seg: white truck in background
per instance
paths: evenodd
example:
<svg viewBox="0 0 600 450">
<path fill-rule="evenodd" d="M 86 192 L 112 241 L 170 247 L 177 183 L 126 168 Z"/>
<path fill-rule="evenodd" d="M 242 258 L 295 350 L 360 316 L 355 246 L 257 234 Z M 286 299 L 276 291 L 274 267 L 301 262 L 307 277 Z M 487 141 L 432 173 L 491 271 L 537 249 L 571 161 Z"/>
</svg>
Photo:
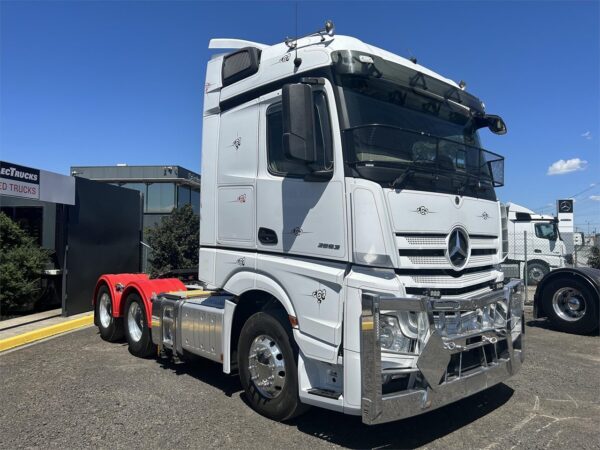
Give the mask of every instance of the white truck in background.
<svg viewBox="0 0 600 450">
<path fill-rule="evenodd" d="M 508 254 L 504 264 L 508 265 L 515 264 L 518 268 L 519 278 L 527 279 L 529 285 L 536 285 L 552 270 L 563 267 L 571 260 L 571 255 L 567 254 L 566 246 L 559 233 L 557 220 L 554 216 L 537 214 L 533 211 L 523 206 L 513 203 L 507 203 L 505 207 L 508 218 Z"/>
<path fill-rule="evenodd" d="M 199 277 L 209 290 L 169 292 L 177 280 L 152 280 L 132 274 L 103 275 L 95 292 L 96 322 L 104 339 L 115 340 L 124 334 L 134 355 L 199 355 L 221 363 L 225 374 L 238 372 L 250 406 L 260 413 L 275 420 L 287 420 L 312 405 L 359 416 L 369 425 L 418 415 L 498 384 L 517 372 L 523 360 L 522 284 L 518 279 L 505 284 L 500 265 L 504 257 L 501 213 L 494 189 L 503 184 L 503 157 L 480 148 L 478 128 L 504 134 L 507 128 L 500 117 L 485 114 L 483 103 L 459 85 L 416 63 L 352 38 L 334 35 L 330 21 L 322 31 L 271 46 L 233 39 L 213 39 L 209 47 L 230 50 L 209 60 L 206 75 L 203 124 Z"/>
</svg>

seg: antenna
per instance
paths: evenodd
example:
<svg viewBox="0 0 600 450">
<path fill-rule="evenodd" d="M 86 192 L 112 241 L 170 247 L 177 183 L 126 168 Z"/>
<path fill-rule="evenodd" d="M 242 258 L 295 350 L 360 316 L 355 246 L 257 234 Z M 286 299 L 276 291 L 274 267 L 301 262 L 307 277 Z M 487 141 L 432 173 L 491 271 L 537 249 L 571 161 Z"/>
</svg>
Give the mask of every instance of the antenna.
<svg viewBox="0 0 600 450">
<path fill-rule="evenodd" d="M 295 50 L 295 54 L 294 65 L 297 69 L 301 64 L 303 60 L 297 56 L 298 47 L 296 41 Z M 296 0 L 295 5 L 295 35 L 298 36 L 298 3 Z"/>
</svg>

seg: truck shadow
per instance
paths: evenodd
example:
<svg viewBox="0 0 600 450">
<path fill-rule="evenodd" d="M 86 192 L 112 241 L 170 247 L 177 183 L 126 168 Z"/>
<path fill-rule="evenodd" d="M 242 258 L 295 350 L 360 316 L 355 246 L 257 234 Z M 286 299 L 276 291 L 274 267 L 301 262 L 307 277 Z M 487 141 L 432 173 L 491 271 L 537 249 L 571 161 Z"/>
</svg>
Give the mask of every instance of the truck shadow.
<svg viewBox="0 0 600 450">
<path fill-rule="evenodd" d="M 185 361 L 176 362 L 171 359 L 163 358 L 158 359 L 161 368 L 168 370 L 178 375 L 186 375 L 191 376 L 202 382 L 210 385 L 224 392 L 228 397 L 232 397 L 236 393 L 242 391 L 242 387 L 237 374 L 229 376 L 223 373 L 223 367 L 222 365 L 204 358 L 191 356 Z"/>
<path fill-rule="evenodd" d="M 314 407 L 307 413 L 282 425 L 296 428 L 302 432 L 319 438 L 327 442 L 351 448 L 413 448 L 425 445 L 457 430 L 487 415 L 508 402 L 514 393 L 513 389 L 504 384 L 500 384 L 485 391 L 425 414 L 396 422 L 373 426 L 365 426 L 359 417 L 346 415 Z M 179 363 L 166 359 L 159 360 L 162 368 L 178 374 L 191 376 L 220 390 L 229 397 L 239 394 L 241 400 L 250 408 L 237 376 L 224 376 L 221 365 L 201 358 Z"/>
<path fill-rule="evenodd" d="M 559 333 L 572 334 L 560 330 L 553 326 L 551 322 L 547 319 L 541 318 L 543 319 L 532 319 L 526 322 L 526 325 L 529 327 L 542 329 Z M 587 333 L 582 333 L 579 335 L 586 336 L 600 336 L 600 329 L 597 329 Z"/>
<path fill-rule="evenodd" d="M 319 438 L 331 443 L 351 448 L 413 448 L 423 446 L 455 431 L 475 421 L 500 407 L 510 399 L 515 391 L 504 384 L 500 384 L 485 391 L 428 413 L 412 418 L 380 425 L 372 426 L 364 425 L 359 417 L 346 415 L 313 407 L 309 413 L 296 419 L 288 424 L 303 432 Z"/>
</svg>

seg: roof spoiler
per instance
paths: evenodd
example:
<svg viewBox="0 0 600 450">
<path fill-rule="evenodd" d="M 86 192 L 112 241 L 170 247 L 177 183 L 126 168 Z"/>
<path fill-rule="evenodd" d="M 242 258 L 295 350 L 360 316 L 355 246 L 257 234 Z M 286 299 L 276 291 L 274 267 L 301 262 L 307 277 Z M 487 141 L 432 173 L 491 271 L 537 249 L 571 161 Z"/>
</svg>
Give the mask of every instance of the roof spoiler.
<svg viewBox="0 0 600 450">
<path fill-rule="evenodd" d="M 248 47 L 253 47 L 262 50 L 268 47 L 267 45 L 250 41 L 238 39 L 218 38 L 209 40 L 209 49 L 240 49 Z"/>
</svg>

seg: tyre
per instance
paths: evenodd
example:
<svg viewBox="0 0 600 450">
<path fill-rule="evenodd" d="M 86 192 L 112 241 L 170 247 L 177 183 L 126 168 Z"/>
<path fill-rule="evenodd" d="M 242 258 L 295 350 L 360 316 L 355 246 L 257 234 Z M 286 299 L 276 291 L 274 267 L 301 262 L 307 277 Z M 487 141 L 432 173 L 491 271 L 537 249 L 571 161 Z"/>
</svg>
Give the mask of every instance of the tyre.
<svg viewBox="0 0 600 450">
<path fill-rule="evenodd" d="M 597 329 L 599 324 L 598 309 L 598 299 L 597 295 L 588 285 L 576 278 L 572 277 L 568 278 L 564 277 L 551 281 L 544 289 L 542 295 L 543 309 L 553 326 L 561 331 L 580 334 L 588 333 Z"/>
<path fill-rule="evenodd" d="M 287 315 L 280 314 L 276 311 L 257 312 L 249 318 L 242 328 L 238 344 L 238 363 L 241 382 L 248 400 L 253 409 L 262 415 L 277 421 L 282 421 L 290 419 L 304 412 L 308 408 L 300 402 L 298 391 L 298 372 L 297 368 L 298 350 L 291 333 L 291 328 L 287 322 Z"/>
<path fill-rule="evenodd" d="M 112 312 L 112 298 L 107 286 L 104 285 L 100 287 L 96 296 L 94 315 L 95 323 L 98 327 L 101 338 L 112 343 L 123 338 L 124 331 L 123 328 L 123 320 L 119 318 L 114 318 Z"/>
<path fill-rule="evenodd" d="M 547 264 L 540 262 L 534 261 L 527 264 L 528 285 L 533 286 L 537 285 L 550 270 Z"/>
<path fill-rule="evenodd" d="M 152 342 L 150 329 L 147 322 L 145 308 L 141 297 L 136 293 L 130 293 L 127 298 L 124 311 L 125 335 L 127 340 L 129 352 L 135 356 L 145 358 L 157 353 L 156 347 Z"/>
</svg>

